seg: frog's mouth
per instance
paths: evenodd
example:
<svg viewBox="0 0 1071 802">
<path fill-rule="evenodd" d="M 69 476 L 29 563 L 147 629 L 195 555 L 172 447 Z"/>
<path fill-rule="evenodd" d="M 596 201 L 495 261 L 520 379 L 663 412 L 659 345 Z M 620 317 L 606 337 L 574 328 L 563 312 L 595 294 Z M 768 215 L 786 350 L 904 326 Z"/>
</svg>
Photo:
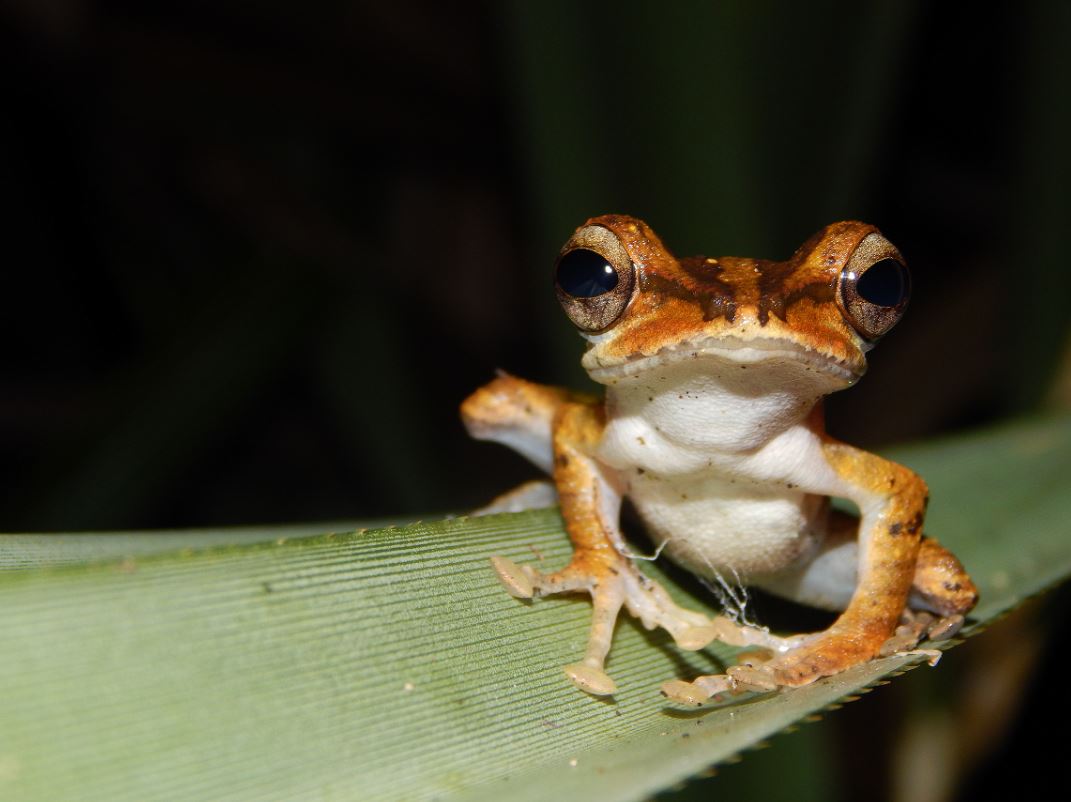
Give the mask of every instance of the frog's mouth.
<svg viewBox="0 0 1071 802">
<path fill-rule="evenodd" d="M 864 374 L 867 365 L 861 357 L 856 363 L 795 344 L 791 341 L 777 338 L 753 338 L 746 341 L 733 337 L 722 336 L 715 338 L 706 338 L 664 347 L 652 355 L 635 354 L 624 361 L 605 365 L 592 349 L 582 360 L 592 379 L 603 384 L 611 384 L 626 378 L 632 378 L 664 366 L 678 364 L 693 360 L 714 360 L 746 366 L 773 363 L 794 363 L 806 371 L 813 371 L 843 387 L 851 386 Z"/>
</svg>

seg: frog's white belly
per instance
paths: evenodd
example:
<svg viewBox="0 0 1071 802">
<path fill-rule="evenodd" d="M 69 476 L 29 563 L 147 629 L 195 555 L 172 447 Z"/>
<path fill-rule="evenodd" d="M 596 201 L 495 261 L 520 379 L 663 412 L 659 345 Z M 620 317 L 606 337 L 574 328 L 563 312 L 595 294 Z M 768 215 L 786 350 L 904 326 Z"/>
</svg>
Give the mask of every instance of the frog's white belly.
<svg viewBox="0 0 1071 802">
<path fill-rule="evenodd" d="M 672 558 L 697 574 L 734 573 L 743 579 L 776 572 L 810 556 L 825 528 L 826 497 L 839 485 L 823 455 L 820 437 L 805 424 L 805 418 L 824 389 L 817 386 L 818 378 L 790 360 L 742 366 L 712 357 L 699 366 L 676 364 L 621 380 L 607 391 L 609 419 L 597 452 L 598 459 L 620 472 L 627 485 L 626 491 L 658 543 L 667 540 L 666 551 Z"/>
<path fill-rule="evenodd" d="M 743 580 L 783 570 L 812 552 L 820 540 L 826 507 L 824 498 L 785 489 L 768 489 L 711 475 L 662 477 L 645 472 L 634 474 L 630 484 L 629 495 L 657 544 L 666 541 L 666 553 L 675 561 L 696 574 L 715 577 L 718 573 Z"/>
</svg>

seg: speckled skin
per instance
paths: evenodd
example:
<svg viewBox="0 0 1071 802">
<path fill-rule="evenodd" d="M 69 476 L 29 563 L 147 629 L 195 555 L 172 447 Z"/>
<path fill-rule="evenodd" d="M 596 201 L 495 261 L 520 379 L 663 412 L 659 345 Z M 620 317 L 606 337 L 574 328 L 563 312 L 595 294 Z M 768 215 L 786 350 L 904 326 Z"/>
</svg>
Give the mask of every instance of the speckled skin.
<svg viewBox="0 0 1071 802">
<path fill-rule="evenodd" d="M 835 440 L 824 432 L 821 398 L 853 383 L 866 371 L 865 351 L 899 318 L 904 306 L 882 307 L 859 300 L 855 281 L 878 262 L 903 258 L 871 225 L 840 222 L 822 229 L 784 263 L 736 258 L 675 258 L 643 222 L 610 214 L 587 221 L 563 247 L 563 257 L 579 247 L 603 255 L 618 273 L 614 295 L 577 299 L 557 288 L 564 307 L 589 343 L 582 364 L 607 390 L 604 401 L 502 375 L 463 403 L 461 416 L 474 436 L 508 443 L 551 474 L 575 553 L 568 567 L 549 575 L 493 557 L 500 580 L 519 598 L 571 591 L 589 592 L 594 602 L 593 624 L 585 657 L 565 670 L 575 683 L 592 694 L 611 694 L 616 686 L 603 669 L 617 615 L 622 605 L 649 627 L 662 626 L 685 648 L 699 648 L 715 638 L 770 648 L 775 656 L 761 664 L 730 669 L 729 674 L 667 683 L 662 692 L 679 703 L 696 704 L 723 690 L 803 685 L 873 658 L 892 637 L 917 641 L 925 629 L 896 630 L 909 607 L 936 612 L 947 623 L 971 610 L 978 593 L 954 556 L 921 534 L 928 490 L 920 478 L 902 466 Z M 842 611 L 827 631 L 788 639 L 682 609 L 635 567 L 618 529 L 619 504 L 626 494 L 673 561 L 712 579 L 756 585 L 807 604 Z M 850 498 L 860 509 L 860 519 L 829 511 L 829 496 Z"/>
</svg>

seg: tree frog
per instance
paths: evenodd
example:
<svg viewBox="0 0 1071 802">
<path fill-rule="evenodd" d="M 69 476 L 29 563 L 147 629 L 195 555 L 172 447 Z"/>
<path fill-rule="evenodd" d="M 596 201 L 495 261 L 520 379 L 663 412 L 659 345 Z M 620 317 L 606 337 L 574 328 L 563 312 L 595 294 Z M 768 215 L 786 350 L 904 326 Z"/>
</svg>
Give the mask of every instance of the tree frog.
<svg viewBox="0 0 1071 802">
<path fill-rule="evenodd" d="M 757 647 L 749 660 L 720 674 L 667 681 L 661 691 L 678 704 L 701 704 L 723 692 L 801 686 L 888 653 L 913 648 L 921 639 L 951 635 L 977 601 L 977 591 L 955 555 L 921 533 L 928 496 L 924 480 L 903 466 L 834 439 L 824 431 L 823 396 L 854 384 L 865 373 L 867 351 L 902 318 L 911 285 L 903 256 L 874 226 L 854 221 L 832 223 L 810 238 L 785 262 L 733 257 L 675 257 L 643 221 L 619 214 L 589 219 L 564 245 L 555 265 L 555 292 L 567 317 L 588 344 L 581 364 L 606 393 L 602 400 L 503 374 L 465 399 L 460 414 L 471 436 L 508 444 L 553 477 L 553 483 L 531 484 L 499 499 L 491 509 L 513 509 L 557 501 L 574 550 L 570 564 L 550 574 L 497 556 L 490 559 L 508 593 L 523 599 L 568 592 L 590 593 L 593 615 L 585 655 L 564 670 L 575 684 L 592 695 L 612 695 L 617 687 L 604 669 L 617 616 L 623 606 L 648 628 L 663 627 L 683 649 L 698 650 L 717 638 L 734 645 Z M 677 605 L 661 586 L 639 570 L 619 527 L 620 506 L 627 495 L 660 551 L 722 592 L 728 613 L 712 618 Z M 755 586 L 794 601 L 840 613 L 828 630 L 780 638 L 748 622 L 742 587 Z M 830 507 L 831 496 L 853 501 L 858 517 Z"/>
</svg>

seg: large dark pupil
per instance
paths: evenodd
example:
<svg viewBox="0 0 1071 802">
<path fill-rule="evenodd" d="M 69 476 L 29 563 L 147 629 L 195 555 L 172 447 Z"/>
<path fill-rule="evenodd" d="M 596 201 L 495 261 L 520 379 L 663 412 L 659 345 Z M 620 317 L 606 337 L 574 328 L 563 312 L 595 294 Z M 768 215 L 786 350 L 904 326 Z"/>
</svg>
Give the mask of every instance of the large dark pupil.
<svg viewBox="0 0 1071 802">
<path fill-rule="evenodd" d="M 578 298 L 591 298 L 610 292 L 618 285 L 618 278 L 616 272 L 603 256 L 591 250 L 577 249 L 565 254 L 558 262 L 556 278 L 559 288 L 569 295 Z"/>
<path fill-rule="evenodd" d="M 907 290 L 903 267 L 893 259 L 883 259 L 872 266 L 857 280 L 856 291 L 861 298 L 870 303 L 885 307 L 896 307 L 903 300 Z"/>
</svg>

